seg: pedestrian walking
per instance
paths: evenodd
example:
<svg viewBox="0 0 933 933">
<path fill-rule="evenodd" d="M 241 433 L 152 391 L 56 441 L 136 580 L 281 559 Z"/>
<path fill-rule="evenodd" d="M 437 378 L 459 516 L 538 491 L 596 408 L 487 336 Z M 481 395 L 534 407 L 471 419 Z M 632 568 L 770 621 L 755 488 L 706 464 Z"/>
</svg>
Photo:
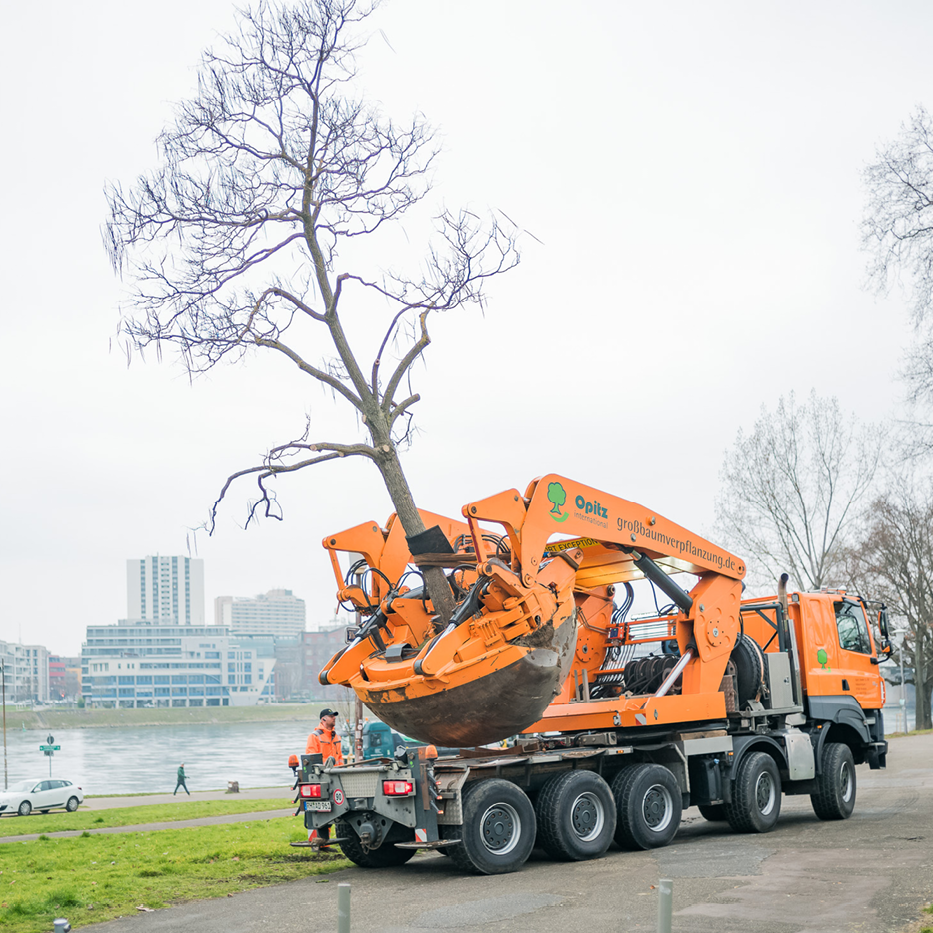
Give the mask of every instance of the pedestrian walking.
<svg viewBox="0 0 933 933">
<path fill-rule="evenodd" d="M 189 796 L 191 795 L 186 785 L 186 777 L 184 769 L 184 763 L 181 763 L 177 770 L 177 783 L 173 795 L 177 794 L 178 787 L 182 787 Z"/>
</svg>

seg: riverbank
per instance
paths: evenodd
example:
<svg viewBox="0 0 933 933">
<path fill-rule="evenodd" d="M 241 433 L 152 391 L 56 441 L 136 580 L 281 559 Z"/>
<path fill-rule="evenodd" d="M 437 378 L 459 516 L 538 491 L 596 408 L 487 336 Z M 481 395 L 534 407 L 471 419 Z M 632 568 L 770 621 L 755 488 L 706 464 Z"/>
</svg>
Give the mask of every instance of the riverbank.
<svg viewBox="0 0 933 933">
<path fill-rule="evenodd" d="M 138 709 L 103 709 L 99 708 L 71 709 L 46 708 L 39 710 L 7 709 L 7 729 L 78 729 L 151 726 L 264 722 L 308 722 L 315 719 L 318 711 L 316 704 L 263 704 L 251 707 L 194 707 Z"/>
</svg>

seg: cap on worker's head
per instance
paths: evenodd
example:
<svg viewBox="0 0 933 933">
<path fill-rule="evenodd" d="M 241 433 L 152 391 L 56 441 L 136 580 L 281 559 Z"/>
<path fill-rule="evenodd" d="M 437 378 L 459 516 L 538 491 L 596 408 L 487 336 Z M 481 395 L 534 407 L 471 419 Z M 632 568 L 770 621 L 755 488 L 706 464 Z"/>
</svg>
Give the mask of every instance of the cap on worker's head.
<svg viewBox="0 0 933 933">
<path fill-rule="evenodd" d="M 324 718 L 326 716 L 338 716 L 339 714 L 338 712 L 332 709 L 328 708 L 323 708 L 320 713 L 320 718 Z"/>
</svg>

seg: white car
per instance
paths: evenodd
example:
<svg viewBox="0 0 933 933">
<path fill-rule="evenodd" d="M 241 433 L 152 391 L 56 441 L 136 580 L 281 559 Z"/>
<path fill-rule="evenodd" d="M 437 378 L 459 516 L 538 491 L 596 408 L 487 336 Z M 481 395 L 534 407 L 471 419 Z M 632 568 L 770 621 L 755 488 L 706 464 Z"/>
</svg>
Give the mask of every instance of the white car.
<svg viewBox="0 0 933 933">
<path fill-rule="evenodd" d="M 73 813 L 84 800 L 82 788 L 67 780 L 47 779 L 45 780 L 32 780 L 19 782 L 0 794 L 0 814 L 15 813 L 25 817 L 35 810 L 45 813 L 54 808 L 63 808 Z"/>
</svg>

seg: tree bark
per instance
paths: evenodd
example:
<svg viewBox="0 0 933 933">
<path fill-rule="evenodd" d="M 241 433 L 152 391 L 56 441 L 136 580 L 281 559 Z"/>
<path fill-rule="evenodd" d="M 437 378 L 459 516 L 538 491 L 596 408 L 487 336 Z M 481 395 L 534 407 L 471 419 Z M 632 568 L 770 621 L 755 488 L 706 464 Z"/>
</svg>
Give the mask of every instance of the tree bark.
<svg viewBox="0 0 933 933">
<path fill-rule="evenodd" d="M 914 674 L 916 721 L 915 725 L 916 729 L 933 729 L 933 711 L 931 711 L 931 694 L 933 694 L 933 671 L 930 662 L 931 650 L 929 634 L 920 631 L 916 640 L 914 655 Z"/>
<path fill-rule="evenodd" d="M 918 730 L 926 730 L 933 729 L 933 713 L 931 713 L 931 693 L 933 693 L 933 679 L 921 680 L 915 678 L 916 721 L 915 726 Z"/>
<path fill-rule="evenodd" d="M 420 514 L 413 500 L 408 482 L 405 476 L 394 445 L 390 443 L 382 443 L 377 448 L 377 464 L 399 518 L 408 538 L 426 530 Z M 426 589 L 441 623 L 445 625 L 453 613 L 455 604 L 446 576 L 441 568 L 424 568 L 420 571 L 424 577 Z"/>
</svg>

